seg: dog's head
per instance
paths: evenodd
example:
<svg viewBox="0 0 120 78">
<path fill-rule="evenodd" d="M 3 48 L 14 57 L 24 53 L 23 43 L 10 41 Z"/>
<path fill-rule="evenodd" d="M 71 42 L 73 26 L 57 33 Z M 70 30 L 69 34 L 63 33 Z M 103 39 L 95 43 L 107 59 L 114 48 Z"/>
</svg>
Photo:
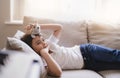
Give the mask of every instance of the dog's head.
<svg viewBox="0 0 120 78">
<path fill-rule="evenodd" d="M 41 31 L 40 26 L 41 25 L 37 24 L 34 26 L 33 27 L 31 31 L 31 37 L 34 38 L 35 38 L 36 35 L 41 35 Z"/>
</svg>

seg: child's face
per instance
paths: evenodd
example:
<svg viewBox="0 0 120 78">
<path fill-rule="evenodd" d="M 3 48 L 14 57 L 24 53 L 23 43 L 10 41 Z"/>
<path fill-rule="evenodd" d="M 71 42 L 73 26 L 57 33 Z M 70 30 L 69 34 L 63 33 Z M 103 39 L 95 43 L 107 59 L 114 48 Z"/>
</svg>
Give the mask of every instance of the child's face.
<svg viewBox="0 0 120 78">
<path fill-rule="evenodd" d="M 44 40 L 42 36 L 35 36 L 35 37 L 32 41 L 32 46 L 35 51 L 39 54 L 42 49 L 47 47 L 48 45 Z"/>
</svg>

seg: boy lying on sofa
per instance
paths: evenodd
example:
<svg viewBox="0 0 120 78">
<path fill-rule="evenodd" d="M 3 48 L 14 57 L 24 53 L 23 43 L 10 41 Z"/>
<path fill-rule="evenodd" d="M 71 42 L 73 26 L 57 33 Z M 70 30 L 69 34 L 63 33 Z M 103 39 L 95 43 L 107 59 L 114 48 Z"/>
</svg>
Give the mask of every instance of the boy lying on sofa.
<svg viewBox="0 0 120 78">
<path fill-rule="evenodd" d="M 45 59 L 46 63 L 44 65 L 47 69 L 48 70 L 48 74 L 54 76 L 61 76 L 62 72 L 61 68 L 62 69 L 81 69 L 83 68 L 97 71 L 111 69 L 120 69 L 120 50 L 116 50 L 111 48 L 106 47 L 94 44 L 86 44 L 76 45 L 73 47 L 68 47 L 60 46 L 57 44 L 59 40 L 60 35 L 62 28 L 62 26 L 58 24 L 40 24 L 38 29 L 35 30 L 38 30 L 39 28 L 39 32 L 34 34 L 33 33 L 34 29 L 36 25 L 37 24 L 32 24 L 34 25 L 27 25 L 26 27 L 26 31 L 27 31 L 25 35 L 21 38 L 21 40 L 28 44 L 36 53 Z M 53 31 L 53 34 L 47 39 L 45 41 L 40 32 L 40 30 L 45 30 L 43 29 L 48 29 Z"/>
</svg>

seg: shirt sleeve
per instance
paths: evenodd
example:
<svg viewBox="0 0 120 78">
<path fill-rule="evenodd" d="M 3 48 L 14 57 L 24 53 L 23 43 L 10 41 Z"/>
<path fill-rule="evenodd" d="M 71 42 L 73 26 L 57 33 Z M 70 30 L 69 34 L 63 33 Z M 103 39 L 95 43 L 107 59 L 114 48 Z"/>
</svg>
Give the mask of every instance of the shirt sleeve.
<svg viewBox="0 0 120 78">
<path fill-rule="evenodd" d="M 55 52 L 59 52 L 58 51 L 60 48 L 61 47 L 57 44 L 58 42 L 60 40 L 53 35 L 51 35 L 46 41 L 49 46 L 51 51 Z"/>
<path fill-rule="evenodd" d="M 59 39 L 57 38 L 52 34 L 47 40 L 53 43 L 58 43 Z"/>
</svg>

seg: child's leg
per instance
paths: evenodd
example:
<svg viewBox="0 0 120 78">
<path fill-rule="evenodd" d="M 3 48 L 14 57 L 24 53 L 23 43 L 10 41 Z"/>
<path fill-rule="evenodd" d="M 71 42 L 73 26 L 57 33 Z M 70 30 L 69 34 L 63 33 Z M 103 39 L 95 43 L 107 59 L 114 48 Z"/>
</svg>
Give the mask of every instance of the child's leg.
<svg viewBox="0 0 120 78">
<path fill-rule="evenodd" d="M 81 51 L 83 55 L 84 56 L 85 56 L 87 60 L 85 60 L 86 66 L 88 68 L 90 68 L 96 70 L 112 69 L 120 69 L 120 50 L 117 50 L 102 46 L 93 44 L 85 44 L 81 45 Z"/>
<path fill-rule="evenodd" d="M 92 57 L 94 57 L 92 58 L 100 61 L 109 62 L 120 62 L 120 50 L 113 49 L 106 47 L 98 45 L 92 44 L 88 44 L 88 52 L 90 52 L 91 56 Z"/>
</svg>

